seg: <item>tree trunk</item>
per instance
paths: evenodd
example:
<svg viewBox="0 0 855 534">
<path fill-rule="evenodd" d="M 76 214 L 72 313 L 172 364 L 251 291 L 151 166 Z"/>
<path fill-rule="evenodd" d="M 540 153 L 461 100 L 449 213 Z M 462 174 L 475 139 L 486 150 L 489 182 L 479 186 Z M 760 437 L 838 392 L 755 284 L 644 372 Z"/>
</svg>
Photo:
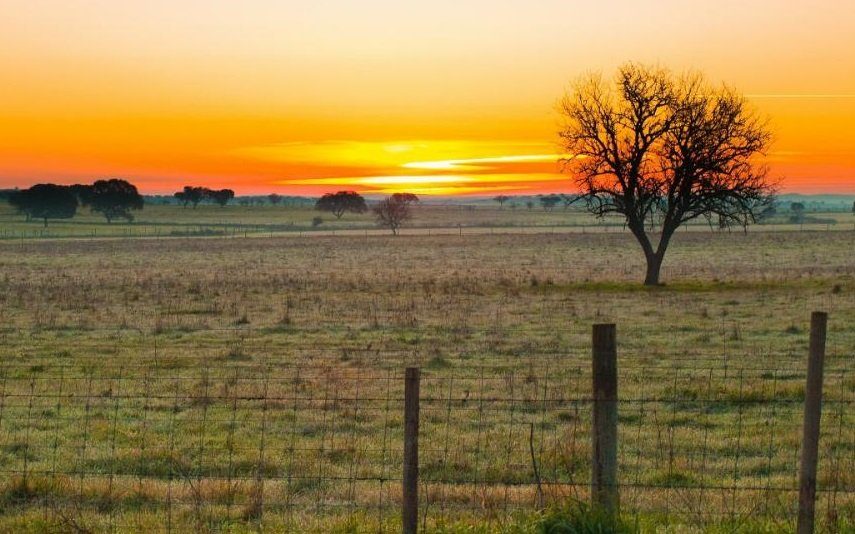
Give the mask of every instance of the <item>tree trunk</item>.
<svg viewBox="0 0 855 534">
<path fill-rule="evenodd" d="M 647 264 L 646 277 L 645 275 L 644 285 L 649 286 L 655 286 L 659 285 L 660 273 L 663 258 L 664 254 L 651 253 L 646 255 Z"/>
</svg>

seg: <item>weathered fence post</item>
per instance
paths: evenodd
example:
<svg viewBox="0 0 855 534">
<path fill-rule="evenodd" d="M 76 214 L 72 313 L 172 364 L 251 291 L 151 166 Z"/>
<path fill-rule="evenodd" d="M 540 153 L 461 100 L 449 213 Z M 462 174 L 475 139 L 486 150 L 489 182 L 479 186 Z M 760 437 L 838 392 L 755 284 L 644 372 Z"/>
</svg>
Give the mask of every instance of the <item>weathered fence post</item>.
<svg viewBox="0 0 855 534">
<path fill-rule="evenodd" d="M 619 512 L 619 489 L 617 483 L 617 369 L 616 330 L 615 324 L 595 324 L 593 328 L 592 345 L 593 406 L 592 451 L 592 504 L 613 515 Z"/>
<path fill-rule="evenodd" d="M 811 316 L 811 325 L 804 409 L 803 436 L 802 441 L 799 490 L 799 508 L 797 530 L 797 534 L 808 534 L 814 531 L 816 484 L 822 398 L 823 372 L 827 324 L 827 314 L 823 312 L 813 312 Z"/>
<path fill-rule="evenodd" d="M 403 475 L 402 524 L 402 530 L 404 534 L 416 534 L 418 519 L 418 448 L 420 369 L 415 367 L 407 367 L 405 375 L 404 406 L 404 442 Z"/>
</svg>

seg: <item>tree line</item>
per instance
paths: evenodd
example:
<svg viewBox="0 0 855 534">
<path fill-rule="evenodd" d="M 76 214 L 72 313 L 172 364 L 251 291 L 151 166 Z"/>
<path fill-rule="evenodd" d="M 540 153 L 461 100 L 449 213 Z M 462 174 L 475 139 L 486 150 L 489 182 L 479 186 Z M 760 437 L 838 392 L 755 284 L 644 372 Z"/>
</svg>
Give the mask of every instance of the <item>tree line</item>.
<svg viewBox="0 0 855 534">
<path fill-rule="evenodd" d="M 175 193 L 173 195 L 185 208 L 190 204 L 194 210 L 201 201 L 211 201 L 223 207 L 227 205 L 235 196 L 234 190 L 226 189 L 215 190 L 204 187 L 194 186 L 184 186 L 183 190 Z"/>
<path fill-rule="evenodd" d="M 46 228 L 50 219 L 69 219 L 75 216 L 79 207 L 89 207 L 93 213 L 100 213 L 110 223 L 119 218 L 131 222 L 134 218 L 132 211 L 143 209 L 144 200 L 134 185 L 123 179 L 96 180 L 91 185 L 77 184 L 68 186 L 49 183 L 37 184 L 27 189 L 11 191 L 7 195 L 7 200 L 17 211 L 25 216 L 27 221 L 34 220 L 42 220 Z"/>
<path fill-rule="evenodd" d="M 73 218 L 80 207 L 89 207 L 92 213 L 100 213 L 110 223 L 119 219 L 130 222 L 134 220 L 133 211 L 144 209 L 145 200 L 134 184 L 122 179 L 98 180 L 91 184 L 60 185 L 51 183 L 37 184 L 22 190 L 9 190 L 0 192 L 17 212 L 25 216 L 27 221 L 41 220 L 46 228 L 49 220 Z M 412 217 L 412 206 L 420 201 L 416 195 L 409 193 L 396 193 L 376 203 L 371 209 L 379 225 L 390 229 L 396 236 L 402 225 Z M 361 214 L 370 210 L 363 196 L 353 190 L 324 194 L 314 203 L 317 210 L 330 213 L 339 220 L 347 212 Z M 210 201 L 224 207 L 236 197 L 232 189 L 217 190 L 199 186 L 184 186 L 182 190 L 172 196 L 185 207 L 195 208 L 202 202 Z M 284 199 L 278 194 L 269 194 L 266 198 L 273 205 L 277 205 Z M 317 217 L 312 225 L 317 226 L 323 222 Z"/>
</svg>

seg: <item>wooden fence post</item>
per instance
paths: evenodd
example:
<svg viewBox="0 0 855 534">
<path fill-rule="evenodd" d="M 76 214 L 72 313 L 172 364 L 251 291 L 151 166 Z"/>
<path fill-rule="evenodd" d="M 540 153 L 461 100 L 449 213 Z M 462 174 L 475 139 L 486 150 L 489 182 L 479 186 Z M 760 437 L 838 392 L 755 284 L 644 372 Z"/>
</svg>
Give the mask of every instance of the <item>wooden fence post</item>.
<svg viewBox="0 0 855 534">
<path fill-rule="evenodd" d="M 822 398 L 823 374 L 827 324 L 827 312 L 813 312 L 811 316 L 811 324 L 808 365 L 805 394 L 803 432 L 800 462 L 799 506 L 797 534 L 809 534 L 814 532 L 816 486 Z"/>
<path fill-rule="evenodd" d="M 415 367 L 407 367 L 405 375 L 404 406 L 404 441 L 403 474 L 402 525 L 403 534 L 416 534 L 418 521 L 418 448 L 420 369 Z"/>
<path fill-rule="evenodd" d="M 592 442 L 592 504 L 615 516 L 619 511 L 619 489 L 617 483 L 617 371 L 616 330 L 615 324 L 594 324 L 592 339 L 593 413 Z"/>
</svg>

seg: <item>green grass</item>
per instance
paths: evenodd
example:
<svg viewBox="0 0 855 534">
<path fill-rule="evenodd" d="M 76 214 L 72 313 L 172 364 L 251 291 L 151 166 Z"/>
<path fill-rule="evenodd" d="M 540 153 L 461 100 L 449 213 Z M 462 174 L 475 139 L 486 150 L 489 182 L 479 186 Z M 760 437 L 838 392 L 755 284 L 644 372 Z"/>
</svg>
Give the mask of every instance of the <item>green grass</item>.
<svg viewBox="0 0 855 534">
<path fill-rule="evenodd" d="M 0 203 L 0 239 L 84 238 L 89 239 L 108 237 L 127 238 L 233 237 L 269 235 L 310 234 L 323 235 L 338 231 L 385 233 L 378 229 L 371 213 L 345 215 L 340 219 L 305 206 L 249 206 L 231 205 L 224 207 L 202 204 L 195 208 L 172 205 L 147 205 L 143 210 L 134 212 L 135 220 L 130 223 L 121 221 L 110 224 L 101 216 L 81 208 L 73 219 L 50 220 L 46 228 L 41 220 L 27 222 L 6 203 Z M 514 230 L 521 232 L 537 231 L 564 232 L 625 232 L 623 220 L 616 216 L 597 219 L 578 208 L 567 210 L 557 208 L 553 211 L 500 208 L 496 206 L 442 205 L 427 203 L 416 208 L 413 219 L 405 226 L 404 232 L 423 232 L 432 228 L 451 234 L 460 230 L 471 233 L 475 227 L 485 232 Z M 772 219 L 766 224 L 752 227 L 752 231 L 772 229 L 782 231 L 845 231 L 855 229 L 855 218 L 850 213 L 817 213 L 824 220 L 834 221 L 836 224 L 816 223 L 794 224 L 783 216 Z M 711 232 L 704 218 L 690 223 L 689 230 L 700 232 Z M 319 215 L 323 223 L 315 228 L 312 222 Z M 734 229 L 732 233 L 742 233 L 742 229 Z"/>
<path fill-rule="evenodd" d="M 380 236 L 215 238 L 0 241 L 0 467 L 3 471 L 1 530 L 35 532 L 53 527 L 135 531 L 162 527 L 170 516 L 177 530 L 245 532 L 253 529 L 328 532 L 373 532 L 396 527 L 400 469 L 402 368 L 415 363 L 424 369 L 422 437 L 423 488 L 429 532 L 539 532 L 588 520 L 563 506 L 587 499 L 590 407 L 584 403 L 548 401 L 589 395 L 590 324 L 609 321 L 618 324 L 621 393 L 620 454 L 622 481 L 646 487 L 622 495 L 625 524 L 643 531 L 792 531 L 792 493 L 761 488 L 792 487 L 797 469 L 808 318 L 815 308 L 830 312 L 826 383 L 827 401 L 852 399 L 855 387 L 851 364 L 855 339 L 855 275 L 851 231 L 789 231 L 678 233 L 663 270 L 664 288 L 642 288 L 643 259 L 631 237 L 620 232 Z M 852 416 L 842 403 L 827 402 L 823 419 L 820 488 L 852 487 Z M 852 493 L 820 494 L 821 526 L 843 529 L 853 521 Z M 216 208 L 163 208 L 144 212 L 176 227 L 217 215 Z M 533 425 L 537 462 L 547 486 L 548 514 L 536 514 L 529 437 Z M 487 208 L 464 213 L 470 223 L 507 214 Z M 693 485 L 747 488 L 703 493 Z M 254 209 L 234 207 L 245 218 Z"/>
</svg>

